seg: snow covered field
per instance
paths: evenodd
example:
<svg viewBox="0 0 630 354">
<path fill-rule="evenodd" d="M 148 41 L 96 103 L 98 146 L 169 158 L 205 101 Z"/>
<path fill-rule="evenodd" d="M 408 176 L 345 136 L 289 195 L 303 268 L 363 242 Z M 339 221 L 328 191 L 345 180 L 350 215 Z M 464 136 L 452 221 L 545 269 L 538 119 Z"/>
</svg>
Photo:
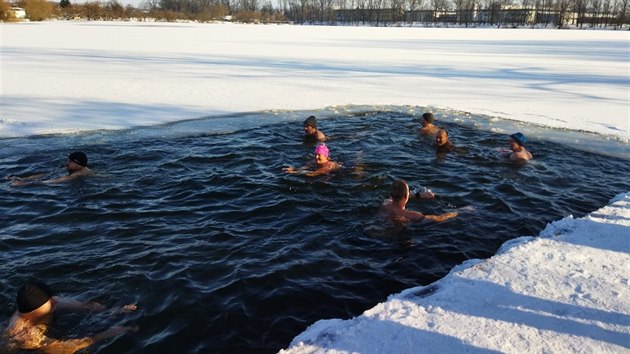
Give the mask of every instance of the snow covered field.
<svg viewBox="0 0 630 354">
<path fill-rule="evenodd" d="M 629 57 L 629 31 L 591 31 L 397 28 L 270 26 L 223 24 L 124 23 L 108 22 L 49 22 L 1 24 L 2 50 L 2 101 L 0 105 L 0 137 L 99 129 L 116 129 L 209 116 L 214 114 L 268 110 L 304 110 L 352 104 L 369 106 L 388 105 L 435 106 L 568 129 L 589 131 L 628 140 L 630 136 Z"/>
<path fill-rule="evenodd" d="M 144 126 L 225 113 L 271 110 L 290 111 L 349 105 L 431 106 L 455 109 L 558 128 L 592 132 L 623 141 L 630 141 L 630 53 L 628 31 L 589 31 L 325 27 L 78 22 L 1 24 L 2 56 L 0 118 L 0 137 Z M 611 204 L 582 219 L 565 218 L 552 224 L 537 238 L 517 238 L 488 260 L 466 262 L 437 283 L 404 291 L 352 320 L 321 320 L 297 337 L 284 353 L 385 353 L 537 352 L 570 353 L 630 352 L 630 193 L 617 196 Z"/>
</svg>

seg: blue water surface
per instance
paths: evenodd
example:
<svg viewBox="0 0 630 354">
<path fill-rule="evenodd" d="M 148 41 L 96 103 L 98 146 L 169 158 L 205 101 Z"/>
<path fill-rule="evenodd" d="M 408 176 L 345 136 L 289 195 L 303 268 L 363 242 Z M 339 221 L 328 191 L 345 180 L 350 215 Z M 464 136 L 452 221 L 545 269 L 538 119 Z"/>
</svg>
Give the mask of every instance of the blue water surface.
<svg viewBox="0 0 630 354">
<path fill-rule="evenodd" d="M 140 331 L 95 345 L 91 353 L 272 353 L 287 346 L 294 337 L 318 319 L 353 317 L 405 288 L 432 283 L 464 260 L 491 257 L 504 241 L 523 235 L 536 235 L 550 222 L 571 214 L 578 218 L 606 204 L 615 194 L 630 191 L 630 159 L 597 154 L 550 141 L 531 139 L 528 146 L 536 158 L 525 164 L 513 164 L 502 158 L 499 149 L 507 147 L 508 135 L 458 123 L 454 112 L 438 114 L 439 124 L 448 130 L 459 151 L 436 156 L 430 139 L 417 134 L 419 122 L 415 113 L 373 111 L 327 112 L 318 122 L 327 136 L 332 158 L 345 166 L 333 175 L 313 178 L 284 174 L 281 167 L 302 165 L 312 159 L 313 146 L 303 142 L 301 121 L 307 116 L 293 115 L 288 120 L 270 112 L 217 117 L 123 131 L 1 139 L 0 169 L 4 175 L 23 175 L 40 172 L 63 175 L 66 155 L 75 150 L 86 151 L 96 176 L 64 184 L 15 187 L 5 181 L 0 200 L 0 321 L 6 322 L 15 309 L 14 298 L 18 286 L 30 276 L 47 281 L 61 294 L 114 306 L 137 302 L 139 308 L 135 313 L 114 317 L 75 314 L 61 317 L 53 324 L 52 334 L 63 338 L 89 335 L 115 324 L 138 324 Z M 410 225 L 392 237 L 375 237 L 363 231 L 374 224 L 374 217 L 394 178 L 404 178 L 417 190 L 430 189 L 439 195 L 434 201 L 410 201 L 408 208 L 432 215 L 471 205 L 476 209 L 441 224 L 422 223 Z M 519 126 L 524 132 L 535 127 Z M 483 118 L 467 116 L 467 121 Z"/>
</svg>

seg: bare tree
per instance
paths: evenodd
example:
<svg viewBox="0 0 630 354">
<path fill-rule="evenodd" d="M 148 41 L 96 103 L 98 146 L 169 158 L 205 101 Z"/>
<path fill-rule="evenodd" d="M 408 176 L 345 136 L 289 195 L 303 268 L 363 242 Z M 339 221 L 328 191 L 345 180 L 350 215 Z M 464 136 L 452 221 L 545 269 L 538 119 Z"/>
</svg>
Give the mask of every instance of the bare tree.
<svg viewBox="0 0 630 354">
<path fill-rule="evenodd" d="M 560 28 L 564 28 L 567 20 L 567 11 L 569 7 L 570 3 L 570 0 L 556 0 L 555 5 L 554 7 L 557 13 L 557 20 L 556 25 Z"/>
<path fill-rule="evenodd" d="M 573 0 L 571 5 L 573 5 L 571 7 L 573 11 L 577 16 L 576 21 L 577 19 L 577 21 L 576 25 L 581 28 L 582 28 L 584 23 L 584 19 L 587 7 L 587 0 Z"/>
</svg>

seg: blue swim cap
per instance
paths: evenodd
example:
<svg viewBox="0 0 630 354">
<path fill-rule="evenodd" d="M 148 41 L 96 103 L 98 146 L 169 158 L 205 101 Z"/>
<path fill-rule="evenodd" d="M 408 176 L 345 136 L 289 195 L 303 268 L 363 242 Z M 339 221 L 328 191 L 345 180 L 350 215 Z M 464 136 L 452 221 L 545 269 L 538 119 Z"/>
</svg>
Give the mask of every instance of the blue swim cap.
<svg viewBox="0 0 630 354">
<path fill-rule="evenodd" d="M 526 139 L 525 135 L 519 132 L 516 133 L 509 136 L 519 144 L 519 145 L 524 146 Z"/>
</svg>

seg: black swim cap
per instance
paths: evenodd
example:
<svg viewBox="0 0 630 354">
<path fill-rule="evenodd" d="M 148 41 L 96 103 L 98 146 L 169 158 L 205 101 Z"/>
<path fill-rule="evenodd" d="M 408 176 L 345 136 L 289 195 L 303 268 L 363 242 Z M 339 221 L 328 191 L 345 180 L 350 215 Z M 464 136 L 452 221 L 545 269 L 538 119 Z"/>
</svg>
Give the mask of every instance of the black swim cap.
<svg viewBox="0 0 630 354">
<path fill-rule="evenodd" d="M 17 297 L 18 311 L 21 313 L 28 313 L 33 311 L 45 304 L 53 295 L 53 291 L 51 287 L 41 282 L 34 281 L 24 284 L 18 291 Z"/>
<path fill-rule="evenodd" d="M 82 152 L 72 152 L 68 157 L 69 160 L 74 162 L 86 168 L 88 161 L 86 154 Z"/>
<path fill-rule="evenodd" d="M 311 114 L 304 122 L 304 126 L 310 126 L 314 128 L 317 128 L 317 124 L 316 117 L 312 115 Z"/>
</svg>

